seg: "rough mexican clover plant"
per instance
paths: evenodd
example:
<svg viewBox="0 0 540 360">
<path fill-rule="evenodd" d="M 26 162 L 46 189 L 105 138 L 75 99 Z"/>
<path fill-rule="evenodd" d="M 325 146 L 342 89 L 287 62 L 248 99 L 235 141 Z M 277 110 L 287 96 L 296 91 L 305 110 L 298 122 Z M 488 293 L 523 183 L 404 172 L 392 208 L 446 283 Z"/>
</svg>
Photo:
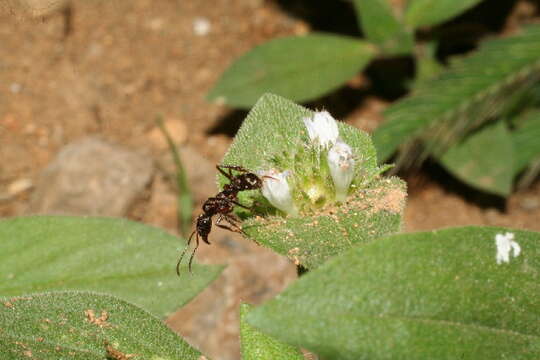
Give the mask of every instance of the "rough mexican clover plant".
<svg viewBox="0 0 540 360">
<path fill-rule="evenodd" d="M 251 212 L 241 209 L 236 211 L 244 220 L 242 227 L 248 237 L 257 242 L 291 258 L 297 264 L 312 270 L 331 256 L 338 253 L 356 243 L 367 242 L 400 230 L 401 218 L 406 195 L 404 183 L 396 178 L 383 178 L 379 175 L 388 167 L 378 167 L 375 149 L 367 134 L 346 124 L 338 122 L 326 111 L 314 112 L 274 95 L 265 95 L 256 104 L 244 122 L 222 163 L 241 166 L 256 172 L 263 178 L 264 184 L 261 191 L 252 191 L 240 194 L 240 201 L 244 204 L 253 206 L 255 210 Z M 220 184 L 226 183 L 225 179 L 219 178 Z"/>
</svg>

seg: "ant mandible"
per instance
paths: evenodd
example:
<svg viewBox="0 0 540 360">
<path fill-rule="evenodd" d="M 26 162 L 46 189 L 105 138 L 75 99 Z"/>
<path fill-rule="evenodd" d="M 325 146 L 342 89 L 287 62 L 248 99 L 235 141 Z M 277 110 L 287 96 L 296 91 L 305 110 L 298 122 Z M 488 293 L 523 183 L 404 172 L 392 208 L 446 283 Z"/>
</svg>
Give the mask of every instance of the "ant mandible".
<svg viewBox="0 0 540 360">
<path fill-rule="evenodd" d="M 232 214 L 233 209 L 235 205 L 250 210 L 250 208 L 243 205 L 238 202 L 238 193 L 242 191 L 261 189 L 263 181 L 259 176 L 240 166 L 230 165 L 216 165 L 217 170 L 229 180 L 229 183 L 224 185 L 222 190 L 215 197 L 211 197 L 206 200 L 202 206 L 203 213 L 197 217 L 196 226 L 195 230 L 191 233 L 186 246 L 181 254 L 176 266 L 177 275 L 180 276 L 180 264 L 185 254 L 191 243 L 192 238 L 195 236 L 195 246 L 190 257 L 188 265 L 189 271 L 191 273 L 193 258 L 199 246 L 200 237 L 205 243 L 210 244 L 208 237 L 212 228 L 212 217 L 218 215 L 215 225 L 233 232 L 242 232 L 242 228 L 238 224 L 240 220 Z M 233 170 L 242 173 L 238 175 L 231 174 Z M 228 225 L 220 223 L 224 220 L 227 221 Z"/>
</svg>

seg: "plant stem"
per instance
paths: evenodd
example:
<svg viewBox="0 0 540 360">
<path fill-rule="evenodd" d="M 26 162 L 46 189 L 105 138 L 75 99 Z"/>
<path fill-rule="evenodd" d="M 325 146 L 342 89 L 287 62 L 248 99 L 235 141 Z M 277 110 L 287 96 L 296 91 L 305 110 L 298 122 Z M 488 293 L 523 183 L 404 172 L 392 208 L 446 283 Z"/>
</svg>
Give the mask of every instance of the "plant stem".
<svg viewBox="0 0 540 360">
<path fill-rule="evenodd" d="M 184 237 L 188 237 L 191 226 L 193 208 L 193 197 L 188 184 L 186 173 L 177 148 L 173 140 L 165 126 L 160 115 L 156 122 L 165 137 L 172 155 L 176 170 L 176 174 L 175 175 L 178 193 L 177 199 L 178 203 L 177 213 L 178 223 L 178 227 L 180 234 Z"/>
</svg>

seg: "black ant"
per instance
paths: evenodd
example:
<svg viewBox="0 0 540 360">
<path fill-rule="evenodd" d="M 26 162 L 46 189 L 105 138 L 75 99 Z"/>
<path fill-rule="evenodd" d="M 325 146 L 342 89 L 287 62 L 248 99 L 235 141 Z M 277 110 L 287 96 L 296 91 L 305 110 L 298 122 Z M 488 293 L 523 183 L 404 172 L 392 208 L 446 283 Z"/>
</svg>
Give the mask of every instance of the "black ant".
<svg viewBox="0 0 540 360">
<path fill-rule="evenodd" d="M 195 245 L 188 264 L 189 271 L 191 272 L 193 257 L 199 245 L 199 236 L 205 243 L 210 244 L 208 237 L 212 228 L 212 216 L 218 215 L 215 225 L 233 232 L 237 232 L 242 233 L 242 229 L 238 224 L 240 220 L 232 214 L 233 208 L 236 205 L 249 210 L 253 210 L 243 205 L 238 202 L 238 193 L 242 191 L 261 189 L 263 181 L 259 176 L 240 166 L 228 165 L 216 165 L 217 170 L 231 182 L 224 185 L 223 190 L 218 193 L 215 197 L 211 197 L 206 200 L 202 206 L 203 213 L 197 217 L 196 228 L 189 237 L 187 245 L 183 251 L 177 263 L 176 270 L 178 277 L 180 274 L 179 267 L 184 256 L 190 245 L 192 239 L 195 234 Z M 234 170 L 242 173 L 238 175 L 232 174 L 233 169 Z M 220 223 L 224 220 L 228 221 L 228 225 Z"/>
</svg>

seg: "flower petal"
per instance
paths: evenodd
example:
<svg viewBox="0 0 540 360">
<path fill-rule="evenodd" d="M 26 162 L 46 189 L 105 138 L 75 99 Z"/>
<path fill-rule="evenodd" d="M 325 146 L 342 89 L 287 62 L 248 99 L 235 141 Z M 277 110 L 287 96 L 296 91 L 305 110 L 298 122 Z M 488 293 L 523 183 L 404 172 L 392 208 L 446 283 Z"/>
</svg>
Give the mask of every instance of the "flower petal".
<svg viewBox="0 0 540 360">
<path fill-rule="evenodd" d="M 297 214 L 297 210 L 294 205 L 290 187 L 287 181 L 287 177 L 290 175 L 290 171 L 280 172 L 272 168 L 271 170 L 259 172 L 259 174 L 263 180 L 263 186 L 261 190 L 263 196 L 276 208 L 288 214 Z"/>
<path fill-rule="evenodd" d="M 333 147 L 329 150 L 327 158 L 330 171 L 336 190 L 336 200 L 340 201 L 344 201 L 346 198 L 355 173 L 355 161 L 353 157 L 353 152 L 351 147 L 344 142 L 338 139 Z"/>
<path fill-rule="evenodd" d="M 303 119 L 305 125 L 307 129 L 310 140 L 315 144 L 324 147 L 328 147 L 335 144 L 339 135 L 339 129 L 336 120 L 326 111 L 319 112 L 316 112 L 312 117 L 308 117 Z"/>
</svg>

